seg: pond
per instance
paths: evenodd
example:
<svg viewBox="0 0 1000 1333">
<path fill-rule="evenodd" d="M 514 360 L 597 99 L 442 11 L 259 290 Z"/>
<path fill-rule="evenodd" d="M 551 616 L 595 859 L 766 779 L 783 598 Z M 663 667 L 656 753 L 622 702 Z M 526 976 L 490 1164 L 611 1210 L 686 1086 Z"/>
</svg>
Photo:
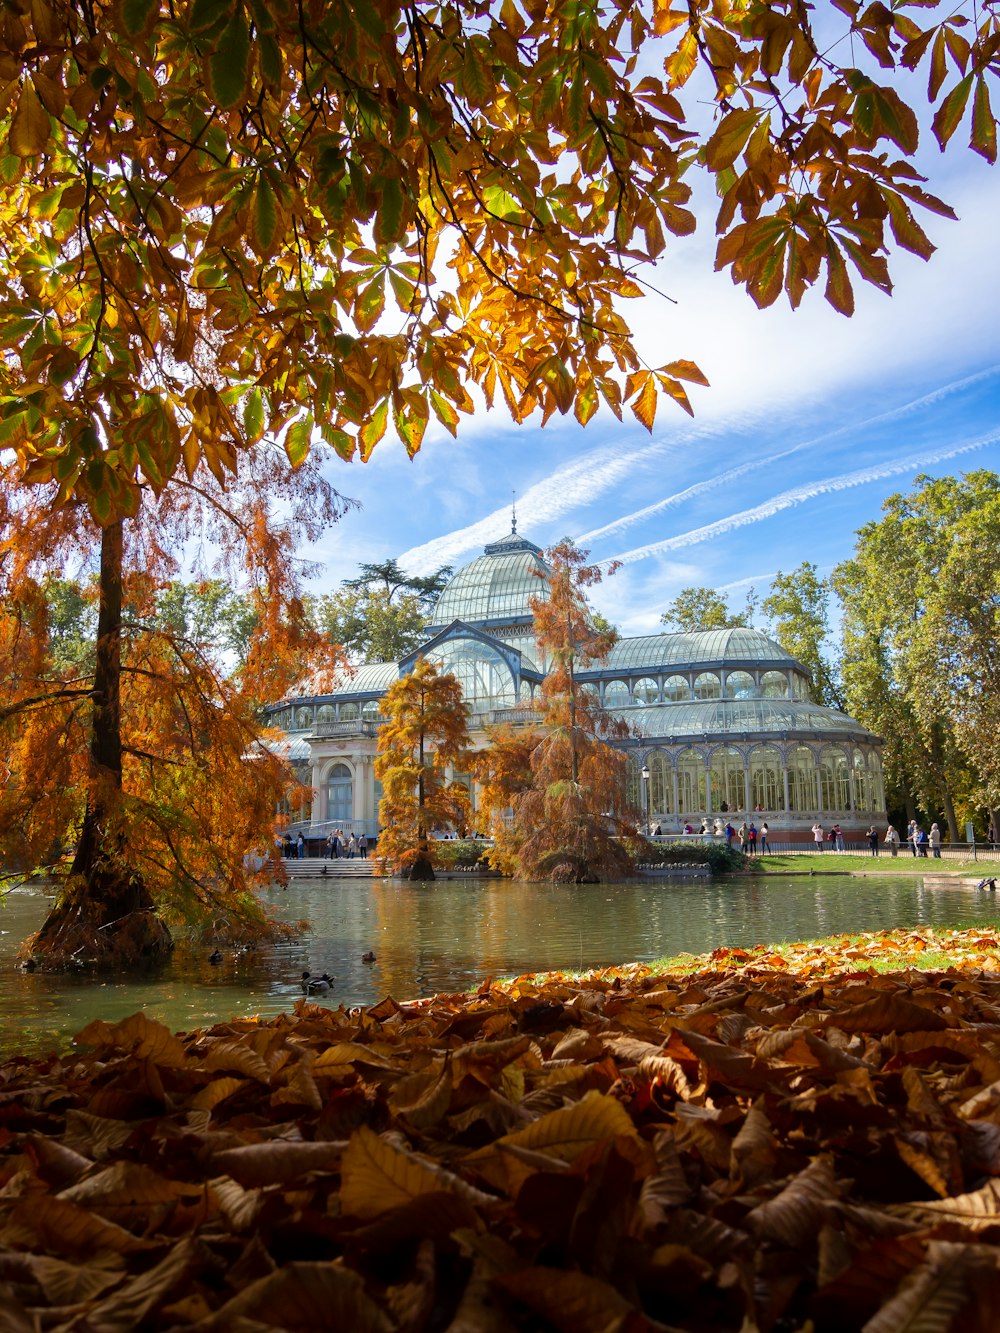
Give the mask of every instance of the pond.
<svg viewBox="0 0 1000 1333">
<path fill-rule="evenodd" d="M 552 969 L 575 970 L 736 945 L 799 940 L 849 932 L 924 925 L 962 928 L 997 923 L 997 897 L 968 887 L 930 888 L 916 878 L 819 876 L 729 880 L 647 881 L 583 886 L 557 886 L 494 880 L 452 880 L 423 885 L 384 881 L 292 881 L 287 890 L 271 892 L 279 914 L 290 921 L 309 920 L 311 931 L 260 953 L 235 957 L 228 953 L 217 967 L 204 958 L 177 958 L 155 974 L 123 980 L 22 973 L 15 964 L 19 942 L 40 924 L 50 901 L 46 891 L 36 887 L 11 890 L 0 907 L 0 1058 L 58 1049 L 93 1017 L 116 1020 L 140 1009 L 181 1031 L 239 1016 L 271 1016 L 290 1009 L 301 996 L 301 972 L 331 973 L 334 987 L 319 1000 L 329 1006 L 371 1004 L 388 994 L 400 999 L 474 988 L 485 978 Z M 374 964 L 361 962 L 366 951 L 377 954 Z"/>
</svg>

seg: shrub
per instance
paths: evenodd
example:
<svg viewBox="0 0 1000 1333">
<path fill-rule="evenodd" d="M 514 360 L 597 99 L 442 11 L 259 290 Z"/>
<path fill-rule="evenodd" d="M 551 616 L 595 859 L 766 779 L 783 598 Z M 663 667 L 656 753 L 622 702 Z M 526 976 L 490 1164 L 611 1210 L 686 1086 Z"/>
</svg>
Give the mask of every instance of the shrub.
<svg viewBox="0 0 1000 1333">
<path fill-rule="evenodd" d="M 675 865 L 708 864 L 713 875 L 738 872 L 747 869 L 747 858 L 737 849 L 728 847 L 725 842 L 699 838 L 688 841 L 660 842 L 641 840 L 632 848 L 637 865 Z"/>
</svg>

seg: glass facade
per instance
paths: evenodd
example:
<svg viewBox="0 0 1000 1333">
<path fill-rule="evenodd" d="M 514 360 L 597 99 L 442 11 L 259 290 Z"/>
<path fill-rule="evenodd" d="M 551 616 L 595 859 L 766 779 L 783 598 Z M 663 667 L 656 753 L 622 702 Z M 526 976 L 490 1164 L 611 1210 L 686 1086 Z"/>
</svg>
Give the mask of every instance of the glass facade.
<svg viewBox="0 0 1000 1333">
<path fill-rule="evenodd" d="M 457 638 L 435 648 L 434 654 L 442 669 L 454 675 L 461 684 L 465 700 L 474 714 L 498 708 L 513 707 L 516 698 L 514 677 L 510 667 L 499 651 L 488 646 L 478 639 Z"/>
<path fill-rule="evenodd" d="M 806 828 L 827 813 L 842 821 L 849 812 L 866 812 L 865 824 L 885 810 L 879 739 L 845 714 L 813 703 L 805 667 L 759 630 L 741 628 L 693 633 L 655 634 L 619 639 L 606 662 L 577 672 L 581 693 L 612 722 L 622 723 L 612 743 L 627 750 L 626 784 L 636 810 L 643 805 L 641 770 L 647 764 L 649 808 L 654 821 L 670 819 L 663 832 L 676 832 L 678 821 L 741 811 L 787 812 Z M 477 730 L 488 713 L 530 704 L 545 668 L 534 636 L 531 601 L 546 594 L 547 566 L 541 549 L 513 532 L 456 572 L 440 596 L 427 637 L 427 653 L 459 679 Z M 325 680 L 272 708 L 270 722 L 292 734 L 278 743 L 289 762 L 302 763 L 289 747 L 298 746 L 310 759 L 305 781 L 318 780 L 317 819 L 323 806 L 338 820 L 376 817 L 378 788 L 366 759 L 376 752 L 375 727 L 328 727 L 320 724 L 378 721 L 383 693 L 414 660 L 399 663 L 366 663 L 338 674 L 334 688 Z"/>
</svg>

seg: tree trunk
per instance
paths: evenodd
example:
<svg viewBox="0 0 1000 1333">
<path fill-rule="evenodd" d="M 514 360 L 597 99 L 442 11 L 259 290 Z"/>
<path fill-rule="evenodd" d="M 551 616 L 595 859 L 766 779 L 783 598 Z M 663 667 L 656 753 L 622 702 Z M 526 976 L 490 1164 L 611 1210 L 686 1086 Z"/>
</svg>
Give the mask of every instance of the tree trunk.
<svg viewBox="0 0 1000 1333">
<path fill-rule="evenodd" d="M 86 963 L 121 968 L 164 956 L 172 948 L 168 930 L 154 912 L 154 904 L 140 875 L 129 865 L 125 857 L 126 837 L 122 822 L 122 753 L 120 700 L 123 525 L 120 520 L 102 530 L 99 610 L 91 724 L 90 760 L 92 778 L 83 823 L 68 882 L 31 945 L 35 956 L 54 966 Z"/>
<path fill-rule="evenodd" d="M 953 843 L 959 843 L 959 830 L 952 797 L 950 791 L 945 790 L 943 798 L 944 813 L 948 828 L 949 834 L 949 840 Z"/>
</svg>

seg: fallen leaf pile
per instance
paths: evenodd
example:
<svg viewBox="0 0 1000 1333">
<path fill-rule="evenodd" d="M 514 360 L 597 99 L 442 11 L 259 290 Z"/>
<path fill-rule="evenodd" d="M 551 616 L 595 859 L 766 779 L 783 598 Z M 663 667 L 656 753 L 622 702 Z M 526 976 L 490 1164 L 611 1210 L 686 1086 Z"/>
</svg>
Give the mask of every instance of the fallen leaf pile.
<svg viewBox="0 0 1000 1333">
<path fill-rule="evenodd" d="M 738 951 L 718 951 L 714 965 L 680 977 L 627 969 L 578 980 L 523 978 L 501 988 L 347 1012 L 304 1002 L 275 1021 L 240 1020 L 180 1036 L 139 1013 L 117 1024 L 94 1022 L 79 1036 L 80 1055 L 0 1065 L 0 1332 L 101 1333 L 344 1329 L 361 1333 L 488 1333 L 505 1330 L 611 1333 L 681 1330 L 990 1333 L 1000 1310 L 1000 974 L 974 966 L 890 974 L 751 963 Z M 1000 957 L 1000 941 L 966 935 L 965 959 Z"/>
</svg>

